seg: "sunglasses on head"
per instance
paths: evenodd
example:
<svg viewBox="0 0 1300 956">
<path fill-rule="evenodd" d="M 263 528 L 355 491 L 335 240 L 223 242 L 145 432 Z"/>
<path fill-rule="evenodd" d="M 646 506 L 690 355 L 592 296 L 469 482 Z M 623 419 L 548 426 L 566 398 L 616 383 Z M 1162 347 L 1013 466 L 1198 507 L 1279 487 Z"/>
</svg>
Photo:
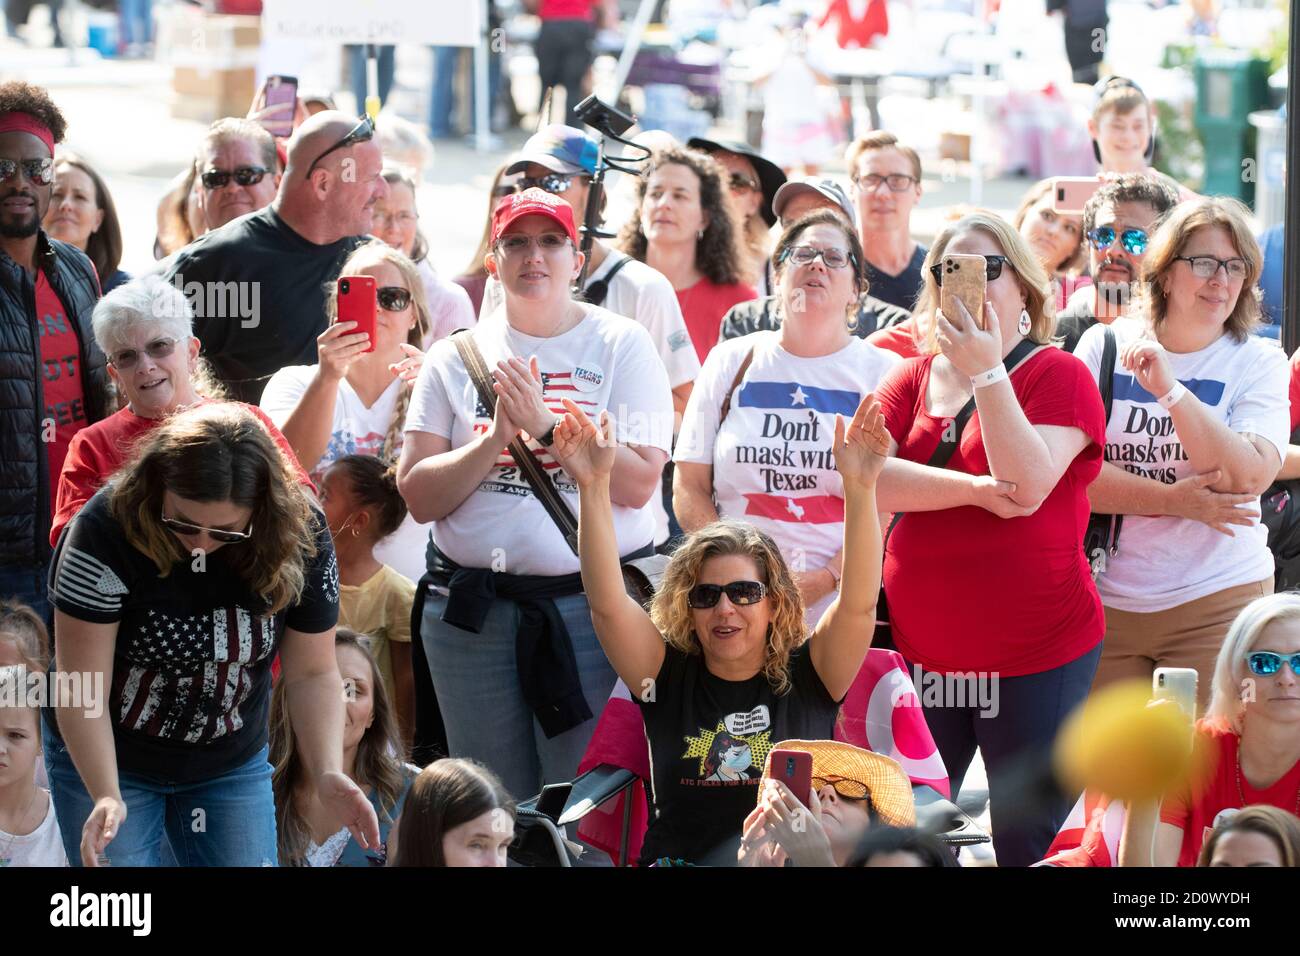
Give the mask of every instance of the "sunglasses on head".
<svg viewBox="0 0 1300 956">
<path fill-rule="evenodd" d="M 1007 261 L 1007 255 L 986 255 L 986 281 L 994 281 L 1000 277 L 1004 265 Z M 941 287 L 943 283 L 942 276 L 942 263 L 937 263 L 929 268 L 937 286 Z"/>
<path fill-rule="evenodd" d="M 54 177 L 54 158 L 12 160 L 0 157 L 0 182 L 7 182 L 15 177 L 20 167 L 27 179 L 38 185 L 44 186 L 50 184 Z"/>
<path fill-rule="evenodd" d="M 1133 255 L 1140 255 L 1144 253 L 1149 241 L 1147 233 L 1143 230 L 1134 228 L 1125 230 L 1119 235 L 1122 248 L 1127 252 Z M 1112 227 L 1096 227 L 1088 232 L 1086 237 L 1095 249 L 1099 251 L 1110 248 L 1116 240 L 1116 230 Z"/>
<path fill-rule="evenodd" d="M 318 156 L 307 170 L 309 176 L 321 161 L 333 152 L 363 142 L 367 142 L 373 138 L 375 131 L 375 123 L 367 114 L 361 118 L 357 125 L 345 136 Z"/>
<path fill-rule="evenodd" d="M 725 585 L 699 584 L 692 588 L 687 595 L 688 606 L 695 609 L 706 609 L 716 607 L 724 593 L 732 604 L 740 606 L 753 605 L 762 600 L 766 593 L 766 586 L 760 582 L 748 581 L 736 581 Z"/>
<path fill-rule="evenodd" d="M 173 338 L 168 337 L 154 340 L 145 345 L 144 350 L 126 349 L 108 357 L 109 362 L 117 369 L 124 370 L 132 368 L 139 362 L 142 350 L 151 358 L 156 359 L 165 358 L 173 353 L 177 340 Z"/>
<path fill-rule="evenodd" d="M 265 167 L 257 166 L 243 166 L 233 170 L 209 169 L 202 174 L 201 179 L 204 188 L 210 191 L 214 191 L 225 187 L 233 178 L 236 184 L 242 187 L 250 186 L 259 183 L 269 171 Z"/>
<path fill-rule="evenodd" d="M 556 173 L 552 173 L 544 176 L 535 178 L 525 177 L 518 180 L 515 186 L 516 190 L 521 192 L 529 188 L 539 188 L 549 193 L 556 194 L 563 193 L 569 189 L 576 175 L 568 175 Z"/>
<path fill-rule="evenodd" d="M 396 313 L 405 310 L 411 302 L 411 292 L 403 287 L 387 286 L 377 288 L 377 299 L 380 307 L 389 312 Z"/>
<path fill-rule="evenodd" d="M 251 535 L 251 523 L 246 531 L 239 532 L 222 529 L 212 529 L 200 526 L 161 514 L 161 521 L 165 526 L 179 534 L 188 535 L 196 535 L 200 533 L 205 533 L 215 541 L 223 543 L 234 543 L 248 539 Z"/>
<path fill-rule="evenodd" d="M 1283 662 L 1288 662 L 1294 675 L 1300 678 L 1300 652 L 1286 655 L 1270 651 L 1255 651 L 1247 654 L 1247 662 L 1252 673 L 1262 676 L 1271 676 L 1277 674 L 1280 670 Z"/>
</svg>

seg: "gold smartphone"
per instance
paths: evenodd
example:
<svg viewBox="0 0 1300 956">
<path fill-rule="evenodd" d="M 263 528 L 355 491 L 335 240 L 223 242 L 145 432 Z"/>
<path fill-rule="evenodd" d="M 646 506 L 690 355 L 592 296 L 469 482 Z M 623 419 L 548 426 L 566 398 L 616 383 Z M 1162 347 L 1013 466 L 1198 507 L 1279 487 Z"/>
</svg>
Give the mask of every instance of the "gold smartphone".
<svg viewBox="0 0 1300 956">
<path fill-rule="evenodd" d="M 940 307 L 950 323 L 957 324 L 961 321 L 961 313 L 956 303 L 959 299 L 981 330 L 985 329 L 983 308 L 986 292 L 986 274 L 987 262 L 984 256 L 969 254 L 946 254 L 941 258 L 940 265 L 942 280 L 940 291 Z"/>
</svg>

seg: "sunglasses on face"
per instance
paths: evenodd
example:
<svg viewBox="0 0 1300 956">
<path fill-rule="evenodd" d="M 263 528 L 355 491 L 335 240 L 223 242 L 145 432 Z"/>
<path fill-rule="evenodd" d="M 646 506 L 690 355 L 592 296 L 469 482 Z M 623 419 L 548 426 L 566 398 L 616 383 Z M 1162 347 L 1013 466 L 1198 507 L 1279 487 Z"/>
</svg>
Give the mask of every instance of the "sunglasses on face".
<svg viewBox="0 0 1300 956">
<path fill-rule="evenodd" d="M 1241 258 L 1222 259 L 1212 256 L 1174 256 L 1174 260 L 1188 262 L 1194 275 L 1199 278 L 1208 279 L 1214 276 L 1218 271 L 1220 267 L 1224 268 L 1227 275 L 1230 279 L 1240 280 L 1244 279 L 1249 271 L 1246 261 Z"/>
<path fill-rule="evenodd" d="M 534 237 L 520 234 L 503 235 L 498 241 L 498 246 L 505 254 L 510 255 L 518 254 L 523 252 L 535 243 L 543 252 L 550 253 L 558 251 L 569 244 L 569 238 L 561 233 L 544 233 Z"/>
<path fill-rule="evenodd" d="M 309 176 L 321 161 L 333 152 L 354 145 L 371 140 L 375 132 L 375 123 L 367 114 L 359 120 L 357 125 L 345 136 L 318 156 L 307 170 Z"/>
<path fill-rule="evenodd" d="M 1271 676 L 1277 674 L 1280 670 L 1283 662 L 1288 662 L 1294 675 L 1300 677 L 1300 653 L 1286 655 L 1270 651 L 1255 651 L 1247 654 L 1247 662 L 1252 673 L 1261 676 Z"/>
<path fill-rule="evenodd" d="M 256 166 L 243 166 L 233 170 L 209 169 L 202 174 L 201 179 L 204 188 L 210 191 L 214 191 L 223 188 L 233 179 L 238 186 L 245 187 L 260 183 L 269 170 L 264 167 Z"/>
<path fill-rule="evenodd" d="M 16 160 L 12 159 L 0 158 L 0 182 L 7 182 L 15 177 L 20 167 L 27 179 L 36 184 L 43 186 L 48 185 L 54 180 L 54 158 Z"/>
<path fill-rule="evenodd" d="M 812 786 L 815 791 L 819 791 L 828 784 L 832 786 L 839 797 L 851 800 L 869 800 L 869 788 L 863 783 L 859 781 L 841 777 L 813 777 L 812 779 Z"/>
<path fill-rule="evenodd" d="M 132 368 L 139 362 L 142 351 L 155 360 L 167 357 L 173 353 L 177 340 L 173 338 L 159 338 L 148 343 L 143 350 L 125 349 L 109 357 L 109 361 L 116 369 L 125 370 Z"/>
<path fill-rule="evenodd" d="M 853 259 L 847 251 L 836 248 L 820 249 L 811 246 L 801 245 L 791 247 L 783 254 L 783 259 L 793 262 L 799 265 L 809 265 L 820 257 L 828 269 L 843 269 Z"/>
<path fill-rule="evenodd" d="M 695 609 L 708 609 L 717 606 L 724 592 L 733 605 L 746 606 L 755 604 L 762 600 L 766 593 L 766 586 L 760 582 L 748 581 L 736 581 L 725 585 L 699 584 L 692 588 L 687 595 L 688 606 Z"/>
<path fill-rule="evenodd" d="M 1123 231 L 1119 236 L 1122 248 L 1131 255 L 1140 255 L 1144 253 L 1149 241 L 1148 234 L 1143 230 L 1134 228 Z M 1086 235 L 1093 248 L 1100 251 L 1110 248 L 1114 244 L 1116 237 L 1116 231 L 1112 226 L 1092 228 Z"/>
<path fill-rule="evenodd" d="M 731 190 L 736 191 L 756 191 L 760 188 L 760 184 L 740 173 L 731 173 L 728 179 L 728 183 Z"/>
<path fill-rule="evenodd" d="M 377 288 L 377 295 L 378 304 L 386 311 L 393 313 L 397 313 L 406 309 L 411 301 L 411 294 L 409 290 L 401 287 L 388 286 Z"/>
<path fill-rule="evenodd" d="M 234 543 L 248 539 L 251 535 L 251 523 L 245 532 L 237 532 L 224 529 L 212 529 L 196 525 L 163 515 L 161 515 L 161 521 L 165 526 L 179 534 L 186 535 L 196 535 L 200 533 L 205 533 L 215 541 L 223 543 Z"/>
<path fill-rule="evenodd" d="M 1007 259 L 1006 255 L 986 255 L 986 281 L 990 282 L 999 278 Z M 937 285 L 941 287 L 943 283 L 942 274 L 942 263 L 938 263 L 930 267 L 931 274 L 934 278 Z"/>
<path fill-rule="evenodd" d="M 515 187 L 517 192 L 530 188 L 539 188 L 549 193 L 558 194 L 567 191 L 571 186 L 575 176 L 554 173 L 535 178 L 526 177 L 518 180 Z"/>
</svg>

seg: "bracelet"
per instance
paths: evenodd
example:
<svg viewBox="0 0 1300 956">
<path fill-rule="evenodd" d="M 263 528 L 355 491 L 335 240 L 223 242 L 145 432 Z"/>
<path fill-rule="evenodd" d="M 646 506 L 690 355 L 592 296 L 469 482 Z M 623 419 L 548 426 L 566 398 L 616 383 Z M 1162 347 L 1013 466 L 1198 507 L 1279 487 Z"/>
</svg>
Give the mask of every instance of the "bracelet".
<svg viewBox="0 0 1300 956">
<path fill-rule="evenodd" d="M 1169 392 L 1157 399 L 1158 403 L 1163 407 L 1167 409 L 1171 407 L 1183 398 L 1189 392 L 1181 382 L 1177 382 Z"/>
<path fill-rule="evenodd" d="M 1008 375 L 1005 365 L 999 364 L 993 368 L 974 376 L 970 379 L 973 388 L 977 389 L 981 387 L 985 387 L 1007 379 Z"/>
</svg>

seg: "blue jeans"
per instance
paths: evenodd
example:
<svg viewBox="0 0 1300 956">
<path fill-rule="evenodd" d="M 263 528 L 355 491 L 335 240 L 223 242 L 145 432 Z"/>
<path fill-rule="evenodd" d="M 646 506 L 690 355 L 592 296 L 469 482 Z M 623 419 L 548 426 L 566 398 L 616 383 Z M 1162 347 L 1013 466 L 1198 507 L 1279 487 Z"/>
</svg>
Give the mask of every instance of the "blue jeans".
<svg viewBox="0 0 1300 956">
<path fill-rule="evenodd" d="M 430 590 L 423 609 L 421 634 L 446 728 L 450 755 L 472 759 L 495 771 L 512 797 L 522 800 L 536 795 L 544 784 L 572 781 L 616 679 L 595 634 L 586 597 L 580 594 L 555 599 L 555 604 L 569 630 L 583 691 L 594 718 L 548 740 L 523 697 L 516 666 L 515 641 L 519 615 L 517 604 L 499 599 L 494 602 L 480 633 L 475 634 L 441 621 L 447 598 Z"/>
<path fill-rule="evenodd" d="M 358 115 L 364 112 L 367 86 L 367 61 L 365 45 L 346 45 L 345 49 L 349 64 L 349 77 L 352 91 L 356 99 Z M 395 45 L 378 45 L 376 49 L 378 94 L 382 105 L 387 103 L 395 79 Z"/>
<path fill-rule="evenodd" d="M 52 609 L 48 601 L 48 563 L 42 563 L 32 568 L 12 567 L 0 567 L 0 599 L 8 598 L 21 601 L 34 609 L 46 622 L 48 626 L 52 626 Z"/>
<path fill-rule="evenodd" d="M 921 669 L 922 680 L 917 683 L 925 718 L 949 774 L 953 795 L 957 794 L 978 745 L 983 755 L 989 782 L 989 802 L 994 849 L 999 866 L 1026 866 L 1041 860 L 1075 799 L 1063 793 L 1050 782 L 1051 747 L 1065 718 L 1088 696 L 1101 654 L 1101 645 L 1069 663 L 1041 673 L 998 679 L 991 707 L 971 706 L 971 694 L 965 693 L 965 706 L 955 706 L 953 701 L 945 698 L 942 706 L 931 706 L 926 688 L 943 677 Z"/>
<path fill-rule="evenodd" d="M 435 46 L 430 114 L 430 136 L 434 138 L 447 138 L 456 135 L 453 126 L 454 89 L 455 77 L 460 55 L 465 48 L 455 47 Z M 502 57 L 500 53 L 490 52 L 488 66 L 488 84 L 489 124 L 491 120 L 491 112 L 497 102 L 502 78 Z M 474 123 L 474 80 L 471 79 L 470 100 L 471 130 Z M 477 48 L 473 55 L 479 55 Z"/>
<path fill-rule="evenodd" d="M 118 8 L 122 43 L 127 44 L 145 44 L 151 40 L 152 17 L 153 0 L 119 0 Z"/>
<path fill-rule="evenodd" d="M 128 817 L 104 852 L 113 866 L 277 866 L 276 821 L 267 746 L 245 764 L 221 776 L 193 783 L 169 783 L 129 773 L 119 773 L 119 786 Z M 44 728 L 45 759 L 52 797 L 69 864 L 80 867 L 82 829 L 94 806 L 65 745 Z"/>
</svg>

